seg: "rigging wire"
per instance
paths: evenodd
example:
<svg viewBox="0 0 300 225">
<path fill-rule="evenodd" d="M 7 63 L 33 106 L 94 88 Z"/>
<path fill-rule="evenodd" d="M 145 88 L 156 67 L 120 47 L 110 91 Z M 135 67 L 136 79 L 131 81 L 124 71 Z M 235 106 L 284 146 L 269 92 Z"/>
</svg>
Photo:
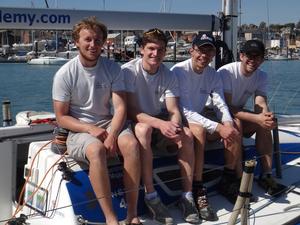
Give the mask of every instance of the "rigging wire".
<svg viewBox="0 0 300 225">
<path fill-rule="evenodd" d="M 48 174 L 53 168 L 64 156 L 63 154 L 58 160 L 56 160 L 54 164 L 47 170 L 38 186 L 36 188 L 26 200 L 26 201 L 22 206 L 18 205 L 17 210 L 16 208 L 14 215 L 8 220 L 10 220 L 16 216 L 17 214 L 18 213 L 23 209 L 27 202 L 31 201 L 36 193 L 38 192 L 41 187 L 41 186 L 46 178 Z"/>
<path fill-rule="evenodd" d="M 52 140 L 48 142 L 41 147 L 37 152 L 31 162 L 31 165 L 29 170 L 24 184 L 20 193 L 17 206 L 13 215 L 11 218 L 14 218 L 18 212 L 18 210 L 20 206 L 22 200 L 26 185 L 28 183 L 29 179 L 30 178 L 32 174 L 31 174 L 34 163 L 36 159 L 39 154 L 45 147 L 51 143 L 52 143 Z"/>
<path fill-rule="evenodd" d="M 282 83 L 282 81 L 280 81 L 273 92 L 271 97 L 269 101 L 268 100 L 268 105 L 271 105 L 272 102 L 274 97 L 277 93 Z M 273 68 L 273 64 L 271 61 L 271 69 L 272 67 L 271 71 L 275 70 Z M 276 113 L 276 112 L 275 108 L 273 111 Z M 273 72 L 270 74 L 275 74 Z"/>
<path fill-rule="evenodd" d="M 290 98 L 285 107 L 283 113 L 285 114 L 289 106 L 295 98 L 297 95 L 300 89 L 300 88 L 298 88 L 291 98 Z"/>
<path fill-rule="evenodd" d="M 43 182 L 51 170 L 58 162 L 58 161 L 62 160 L 63 157 L 65 157 L 66 152 L 49 168 L 42 179 L 40 183 L 36 188 L 26 200 L 26 202 L 25 201 L 21 206 L 21 202 L 25 191 L 26 185 L 28 183 L 31 176 L 32 171 L 34 163 L 39 154 L 42 150 L 45 150 L 45 147 L 52 143 L 54 141 L 52 140 L 45 144 L 35 153 L 34 157 L 31 162 L 30 168 L 26 177 L 26 179 L 23 186 L 20 194 L 19 197 L 18 203 L 14 213 L 10 219 L 8 221 L 14 218 L 23 208 L 26 204 L 27 201 L 28 202 L 31 200 L 40 188 Z"/>
</svg>

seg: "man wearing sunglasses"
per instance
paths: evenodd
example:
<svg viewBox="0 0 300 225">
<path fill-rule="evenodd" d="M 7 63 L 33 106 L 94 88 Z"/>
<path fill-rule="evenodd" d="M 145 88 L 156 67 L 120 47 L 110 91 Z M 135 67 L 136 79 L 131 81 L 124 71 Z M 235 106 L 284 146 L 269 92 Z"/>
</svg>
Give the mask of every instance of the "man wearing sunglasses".
<svg viewBox="0 0 300 225">
<path fill-rule="evenodd" d="M 222 139 L 225 147 L 225 160 L 226 164 L 224 170 L 224 175 L 229 174 L 235 177 L 241 177 L 240 152 L 240 137 L 239 132 L 235 129 L 234 124 L 223 96 L 222 82 L 215 70 L 209 65 L 216 53 L 215 40 L 209 33 L 199 34 L 193 39 L 192 46 L 190 50 L 191 58 L 177 64 L 172 69 L 178 77 L 180 85 L 180 103 L 189 127 L 194 135 L 195 151 L 195 164 L 193 184 L 193 194 L 201 218 L 212 221 L 219 219 L 207 201 L 206 189 L 203 184 L 204 151 L 206 142 Z"/>
<path fill-rule="evenodd" d="M 222 78 L 223 82 L 226 101 L 232 114 L 237 122 L 239 131 L 243 134 L 244 137 L 251 137 L 255 132 L 256 136 L 256 149 L 260 155 L 260 159 L 262 166 L 262 172 L 259 178 L 258 183 L 268 194 L 273 195 L 278 194 L 283 187 L 272 178 L 272 141 L 271 130 L 276 127 L 275 116 L 269 109 L 267 102 L 267 74 L 258 68 L 264 62 L 265 48 L 264 44 L 258 40 L 249 40 L 241 47 L 240 56 L 240 62 L 236 62 L 228 64 L 220 68 L 218 71 Z M 246 103 L 250 97 L 253 97 L 254 103 L 254 111 L 250 111 L 245 108 Z"/>
</svg>

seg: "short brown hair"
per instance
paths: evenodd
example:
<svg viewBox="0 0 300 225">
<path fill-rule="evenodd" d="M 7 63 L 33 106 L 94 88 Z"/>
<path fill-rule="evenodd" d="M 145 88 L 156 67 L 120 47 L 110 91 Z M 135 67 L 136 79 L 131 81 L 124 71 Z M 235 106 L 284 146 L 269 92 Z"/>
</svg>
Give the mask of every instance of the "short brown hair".
<svg viewBox="0 0 300 225">
<path fill-rule="evenodd" d="M 104 39 L 101 41 L 105 42 L 107 38 L 107 26 L 102 23 L 98 21 L 97 20 L 95 16 L 91 16 L 93 17 L 89 17 L 82 20 L 73 27 L 72 37 L 74 41 L 78 41 L 79 37 L 79 34 L 82 29 L 89 29 L 95 31 L 101 30 L 103 36 L 102 38 Z"/>
<path fill-rule="evenodd" d="M 168 40 L 164 32 L 157 28 L 153 28 L 145 32 L 144 33 L 141 39 L 141 46 L 145 46 L 148 43 L 158 43 L 156 42 L 160 41 L 164 42 L 166 48 L 168 41 Z"/>
</svg>

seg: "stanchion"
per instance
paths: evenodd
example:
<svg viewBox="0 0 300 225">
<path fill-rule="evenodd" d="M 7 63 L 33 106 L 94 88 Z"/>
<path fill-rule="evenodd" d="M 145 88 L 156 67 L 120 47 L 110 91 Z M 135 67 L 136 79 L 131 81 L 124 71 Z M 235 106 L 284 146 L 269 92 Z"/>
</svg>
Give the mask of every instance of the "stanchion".
<svg viewBox="0 0 300 225">
<path fill-rule="evenodd" d="M 4 100 L 2 103 L 2 109 L 3 121 L 3 125 L 4 127 L 9 126 L 13 125 L 12 124 L 11 112 L 10 107 L 11 107 L 10 105 L 10 101 L 8 100 Z"/>
<path fill-rule="evenodd" d="M 173 59 L 175 63 L 177 59 L 176 53 L 177 55 L 177 45 L 175 41 L 173 48 Z"/>
<path fill-rule="evenodd" d="M 248 221 L 249 211 L 248 211 L 251 194 L 254 175 L 254 170 L 257 163 L 256 160 L 250 160 L 245 162 L 245 166 L 244 171 L 242 177 L 239 193 L 238 197 L 234 206 L 233 211 L 229 220 L 228 225 L 235 225 L 239 214 L 241 213 L 241 224 L 244 225 L 248 224 Z"/>
<path fill-rule="evenodd" d="M 275 167 L 276 177 L 278 178 L 282 178 L 281 158 L 281 156 L 279 144 L 279 140 L 278 123 L 277 125 L 273 130 L 273 152 Z M 276 124 L 277 122 L 277 118 L 275 118 Z"/>
</svg>

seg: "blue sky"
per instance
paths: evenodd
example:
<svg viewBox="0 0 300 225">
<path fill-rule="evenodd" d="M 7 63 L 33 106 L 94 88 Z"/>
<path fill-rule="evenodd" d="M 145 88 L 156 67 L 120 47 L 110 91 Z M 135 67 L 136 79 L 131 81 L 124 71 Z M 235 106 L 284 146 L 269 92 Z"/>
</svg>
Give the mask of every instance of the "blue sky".
<svg viewBox="0 0 300 225">
<path fill-rule="evenodd" d="M 241 19 L 242 24 L 246 23 L 248 24 L 252 23 L 258 25 L 262 21 L 272 24 L 284 24 L 290 22 L 297 23 L 300 19 L 300 0 L 237 0 L 242 2 L 241 7 L 242 16 Z M 141 11 L 158 12 L 162 10 L 164 0 L 48 0 L 49 8 L 55 8 L 55 7 L 67 9 L 78 9 L 95 10 L 99 9 L 123 11 Z M 217 14 L 222 8 L 222 0 L 165 0 L 166 10 L 168 12 L 200 14 Z M 0 7 L 31 7 L 33 6 L 37 8 L 45 7 L 45 0 L 1 0 Z"/>
</svg>

